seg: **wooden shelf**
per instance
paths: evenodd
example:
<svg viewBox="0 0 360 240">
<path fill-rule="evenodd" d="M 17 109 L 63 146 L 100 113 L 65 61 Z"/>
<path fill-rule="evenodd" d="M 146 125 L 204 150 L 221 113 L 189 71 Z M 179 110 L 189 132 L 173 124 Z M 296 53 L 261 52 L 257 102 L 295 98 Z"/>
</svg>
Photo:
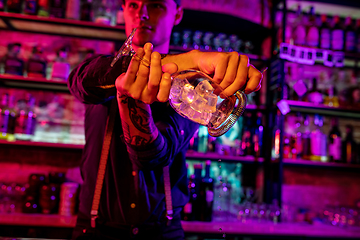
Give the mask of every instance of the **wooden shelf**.
<svg viewBox="0 0 360 240">
<path fill-rule="evenodd" d="M 356 109 L 351 107 L 347 108 L 343 107 L 332 107 L 321 104 L 316 104 L 308 102 L 289 100 L 281 100 L 282 104 L 287 104 L 287 105 L 293 113 L 294 112 L 299 112 L 313 114 L 318 114 L 323 115 L 340 117 L 349 118 L 360 118 L 360 109 Z"/>
<path fill-rule="evenodd" d="M 60 143 L 42 142 L 24 141 L 19 141 L 21 140 L 14 141 L 0 140 L 0 145 L 25 146 L 35 147 L 50 148 L 69 149 L 77 149 L 82 150 L 84 146 L 85 145 L 79 144 L 70 144 Z"/>
<path fill-rule="evenodd" d="M 313 225 L 302 223 L 278 223 L 278 224 L 263 222 L 265 223 L 251 222 L 244 223 L 240 222 L 209 222 L 187 221 L 182 221 L 182 225 L 185 232 L 190 233 L 196 233 L 236 235 L 264 235 L 275 236 L 318 237 L 336 237 L 346 239 L 360 239 L 360 228 L 356 227 L 341 228 L 339 227 L 321 224 Z M 48 215 L 44 214 L 28 214 L 17 213 L 13 214 L 0 214 L 0 225 L 19 226 L 57 227 L 68 228 L 74 228 L 76 223 L 76 216 L 64 216 L 53 214 Z"/>
<path fill-rule="evenodd" d="M 262 158 L 257 158 L 253 156 L 238 156 L 222 155 L 215 153 L 204 153 L 192 151 L 188 151 L 186 155 L 187 160 L 188 159 L 199 160 L 208 160 L 219 161 L 219 160 L 223 161 L 227 161 L 245 163 L 261 163 L 265 160 Z"/>
<path fill-rule="evenodd" d="M 46 90 L 51 90 L 65 92 L 69 92 L 66 81 L 55 80 L 43 78 L 36 78 L 20 76 L 12 75 L 0 74 L 0 82 L 8 87 L 23 88 L 28 88 Z"/>
<path fill-rule="evenodd" d="M 328 162 L 314 161 L 302 159 L 283 159 L 283 163 L 286 165 L 293 166 L 304 166 L 315 167 L 326 168 L 343 169 L 347 169 L 360 170 L 360 164 L 339 163 L 333 162 Z"/>
<path fill-rule="evenodd" d="M 13 31 L 19 31 L 26 32 L 47 34 L 67 36 L 113 41 L 124 41 L 126 37 L 124 26 L 112 26 L 90 22 L 75 20 L 46 17 L 31 16 L 22 14 L 4 12 L 0 12 L 0 29 L 5 29 Z"/>
</svg>

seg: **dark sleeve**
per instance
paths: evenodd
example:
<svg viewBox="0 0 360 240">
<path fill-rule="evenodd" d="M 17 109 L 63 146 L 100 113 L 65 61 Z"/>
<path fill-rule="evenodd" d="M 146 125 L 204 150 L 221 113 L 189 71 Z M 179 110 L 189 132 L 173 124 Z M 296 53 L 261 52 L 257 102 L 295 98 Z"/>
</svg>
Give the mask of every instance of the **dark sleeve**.
<svg viewBox="0 0 360 240">
<path fill-rule="evenodd" d="M 115 67 L 110 67 L 110 64 L 114 56 L 104 55 L 96 55 L 92 57 L 85 60 L 73 69 L 68 78 L 68 87 L 72 95 L 82 102 L 87 103 L 96 104 L 105 102 L 110 99 L 114 97 L 116 93 L 115 82 L 116 78 L 122 73 L 126 71 L 129 62 L 131 58 L 127 57 L 121 59 L 113 66 Z"/>
<path fill-rule="evenodd" d="M 131 145 L 128 145 L 128 149 L 130 157 L 139 169 L 145 169 L 150 170 L 160 166 L 164 166 L 170 164 L 174 160 L 175 156 L 181 154 L 185 155 L 190 140 L 198 128 L 198 124 L 184 118 L 178 114 L 169 106 L 161 115 L 156 117 L 155 123 L 160 132 L 157 139 L 147 146 L 139 147 Z M 153 111 L 153 115 L 158 114 Z"/>
</svg>

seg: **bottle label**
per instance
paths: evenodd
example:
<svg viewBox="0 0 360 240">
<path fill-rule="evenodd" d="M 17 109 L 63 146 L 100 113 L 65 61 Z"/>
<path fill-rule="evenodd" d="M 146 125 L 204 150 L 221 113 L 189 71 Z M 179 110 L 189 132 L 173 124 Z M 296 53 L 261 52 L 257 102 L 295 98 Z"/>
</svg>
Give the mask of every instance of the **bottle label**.
<svg viewBox="0 0 360 240">
<path fill-rule="evenodd" d="M 318 29 L 314 26 L 312 26 L 311 28 L 310 26 L 307 36 L 307 45 L 311 47 L 316 47 L 318 46 L 319 38 L 319 33 Z"/>
<path fill-rule="evenodd" d="M 332 31 L 332 36 L 331 34 L 332 39 L 331 41 L 332 49 L 337 50 L 342 50 L 344 45 L 344 34 L 343 30 L 339 29 L 336 29 Z"/>
<path fill-rule="evenodd" d="M 332 156 L 333 160 L 336 161 L 340 161 L 341 159 L 341 150 L 342 142 L 341 137 L 337 136 L 333 136 L 332 138 L 332 142 L 330 143 L 329 144 L 329 155 Z"/>
<path fill-rule="evenodd" d="M 345 50 L 348 51 L 353 51 L 355 50 L 356 40 L 355 32 L 351 31 L 347 32 L 346 33 L 345 40 L 346 38 L 345 45 Z"/>
<path fill-rule="evenodd" d="M 327 49 L 331 48 L 330 47 L 330 29 L 322 29 L 320 33 L 320 37 L 321 39 L 320 44 L 320 48 Z"/>
</svg>

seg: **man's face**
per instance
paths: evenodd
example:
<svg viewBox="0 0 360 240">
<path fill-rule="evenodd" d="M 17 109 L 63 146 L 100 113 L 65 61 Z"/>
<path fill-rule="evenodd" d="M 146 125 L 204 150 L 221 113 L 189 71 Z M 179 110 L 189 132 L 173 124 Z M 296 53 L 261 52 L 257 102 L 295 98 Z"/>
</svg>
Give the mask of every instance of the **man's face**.
<svg viewBox="0 0 360 240">
<path fill-rule="evenodd" d="M 147 42 L 151 42 L 155 48 L 163 45 L 168 47 L 170 40 L 172 28 L 181 21 L 182 13 L 181 7 L 177 7 L 176 3 L 172 0 L 125 0 L 125 4 L 123 5 L 124 13 L 126 34 L 129 35 L 135 27 L 137 30 L 133 39 L 133 43 L 134 47 L 142 47 Z"/>
</svg>

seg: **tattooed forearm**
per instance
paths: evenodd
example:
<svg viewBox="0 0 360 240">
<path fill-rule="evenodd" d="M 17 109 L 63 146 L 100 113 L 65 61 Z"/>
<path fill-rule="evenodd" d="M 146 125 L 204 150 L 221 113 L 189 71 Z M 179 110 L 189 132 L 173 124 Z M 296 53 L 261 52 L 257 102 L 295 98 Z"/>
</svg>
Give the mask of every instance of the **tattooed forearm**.
<svg viewBox="0 0 360 240">
<path fill-rule="evenodd" d="M 123 106 L 122 109 L 126 109 L 125 113 L 122 111 L 122 125 L 124 136 L 124 141 L 129 144 L 136 146 L 140 146 L 149 144 L 155 139 L 157 135 L 156 131 L 156 127 L 152 119 L 151 112 L 149 105 L 122 94 L 118 94 L 118 100 L 119 104 Z"/>
</svg>

